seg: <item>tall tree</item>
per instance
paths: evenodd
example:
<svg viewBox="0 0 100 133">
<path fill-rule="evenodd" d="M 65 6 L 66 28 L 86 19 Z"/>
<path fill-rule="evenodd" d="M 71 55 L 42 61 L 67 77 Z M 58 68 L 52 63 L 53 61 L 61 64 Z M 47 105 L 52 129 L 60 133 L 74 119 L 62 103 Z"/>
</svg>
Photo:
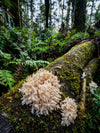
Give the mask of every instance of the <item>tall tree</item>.
<svg viewBox="0 0 100 133">
<path fill-rule="evenodd" d="M 50 23 L 50 27 L 52 23 L 52 17 L 51 13 L 52 7 L 52 1 L 50 0 L 50 7 L 49 11 L 50 9 L 49 13 Z"/>
<path fill-rule="evenodd" d="M 49 26 L 48 24 L 49 12 L 49 0 L 45 0 L 45 9 L 46 21 L 46 28 L 50 27 Z"/>
<path fill-rule="evenodd" d="M 10 9 L 11 10 L 9 10 L 13 17 L 13 20 L 15 27 L 20 27 L 21 25 L 21 12 L 20 8 L 21 10 L 20 5 L 20 0 L 14 0 L 13 2 L 12 0 L 12 5 Z"/>
<path fill-rule="evenodd" d="M 85 29 L 86 13 L 86 6 L 87 0 L 76 0 L 75 11 L 74 25 L 74 29 L 75 27 L 76 31 L 80 32 L 78 31 L 84 31 Z"/>
<path fill-rule="evenodd" d="M 92 3 L 91 8 L 90 21 L 90 26 L 92 22 L 93 11 L 93 8 L 95 3 L 93 2 L 96 0 L 91 0 Z"/>
<path fill-rule="evenodd" d="M 30 6 L 31 16 L 31 20 L 33 20 L 33 0 L 30 0 Z"/>
<path fill-rule="evenodd" d="M 67 5 L 67 11 L 66 24 L 66 28 L 69 29 L 69 25 L 70 15 L 70 4 L 71 4 L 70 0 L 67 2 L 68 7 Z"/>
<path fill-rule="evenodd" d="M 72 18 L 71 16 L 72 24 L 72 29 L 73 27 L 74 20 L 75 10 L 75 6 L 76 0 L 71 0 L 72 4 L 72 10 L 71 14 Z"/>
</svg>

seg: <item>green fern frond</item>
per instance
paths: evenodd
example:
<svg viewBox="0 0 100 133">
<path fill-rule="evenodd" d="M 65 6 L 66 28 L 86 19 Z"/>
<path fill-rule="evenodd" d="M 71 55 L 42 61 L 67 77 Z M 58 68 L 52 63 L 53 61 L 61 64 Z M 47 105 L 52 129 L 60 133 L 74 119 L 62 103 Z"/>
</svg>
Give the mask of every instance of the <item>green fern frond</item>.
<svg viewBox="0 0 100 133">
<path fill-rule="evenodd" d="M 15 83 L 14 77 L 13 76 L 10 71 L 6 70 L 0 70 L 0 84 L 4 85 L 5 86 L 9 86 L 10 90 L 12 88 Z"/>
<path fill-rule="evenodd" d="M 25 66 L 30 66 L 31 68 L 34 67 L 37 71 L 38 68 L 36 62 L 33 60 L 26 60 L 24 63 Z"/>
<path fill-rule="evenodd" d="M 0 50 L 0 57 L 7 60 L 11 60 L 11 54 L 10 54 L 3 52 Z"/>
<path fill-rule="evenodd" d="M 26 60 L 24 63 L 25 66 L 30 66 L 32 68 L 33 66 L 36 70 L 40 67 L 44 67 L 50 63 L 48 61 L 38 60 L 34 61 L 36 60 Z"/>
<path fill-rule="evenodd" d="M 44 67 L 50 63 L 48 61 L 38 60 L 34 62 L 36 63 L 36 65 L 40 67 L 40 66 Z"/>
</svg>

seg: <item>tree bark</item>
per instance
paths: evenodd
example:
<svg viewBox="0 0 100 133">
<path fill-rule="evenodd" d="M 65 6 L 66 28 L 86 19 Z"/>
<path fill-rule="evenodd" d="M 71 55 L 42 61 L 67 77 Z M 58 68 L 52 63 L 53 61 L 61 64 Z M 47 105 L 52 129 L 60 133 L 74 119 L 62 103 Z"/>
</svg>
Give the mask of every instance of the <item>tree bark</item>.
<svg viewBox="0 0 100 133">
<path fill-rule="evenodd" d="M 49 13 L 49 0 L 45 0 L 45 10 L 46 22 L 46 28 L 48 28 L 49 27 L 48 23 Z"/>
<path fill-rule="evenodd" d="M 66 25 L 67 31 L 69 29 L 69 25 L 70 15 L 70 4 L 71 4 L 70 0 L 68 1 L 67 14 L 66 21 Z"/>
<path fill-rule="evenodd" d="M 92 0 L 91 10 L 90 19 L 90 27 L 92 23 L 91 18 L 92 20 L 93 10 L 94 4 L 94 0 Z"/>
<path fill-rule="evenodd" d="M 18 4 L 18 0 L 14 0 L 16 1 L 12 2 L 12 5 L 9 11 L 10 11 L 13 16 L 13 19 L 15 27 L 20 27 L 19 14 Z"/>
<path fill-rule="evenodd" d="M 73 27 L 74 20 L 75 12 L 75 4 L 76 0 L 71 0 L 72 4 L 72 10 L 71 15 L 72 13 L 71 17 L 72 21 L 72 29 Z"/>
<path fill-rule="evenodd" d="M 30 8 L 31 10 L 30 9 L 31 13 L 31 19 L 33 22 L 33 0 L 31 0 L 30 3 Z"/>
<path fill-rule="evenodd" d="M 75 13 L 74 24 L 74 28 L 75 28 L 77 32 L 81 32 L 85 31 L 85 27 L 86 15 L 86 5 L 87 1 L 85 0 L 76 0 Z"/>
</svg>

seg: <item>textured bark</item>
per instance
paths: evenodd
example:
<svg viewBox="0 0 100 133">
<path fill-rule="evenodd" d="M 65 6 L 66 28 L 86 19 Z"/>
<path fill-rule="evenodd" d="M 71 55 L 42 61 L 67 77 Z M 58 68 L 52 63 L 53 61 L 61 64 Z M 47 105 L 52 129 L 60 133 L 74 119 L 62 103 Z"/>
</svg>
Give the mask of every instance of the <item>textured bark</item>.
<svg viewBox="0 0 100 133">
<path fill-rule="evenodd" d="M 74 27 L 78 33 L 79 32 L 82 31 L 80 32 L 85 31 L 85 27 L 86 15 L 86 2 L 87 4 L 86 0 L 76 0 L 75 13 L 74 23 Z"/>
<path fill-rule="evenodd" d="M 45 0 L 45 9 L 46 21 L 46 28 L 48 28 L 48 23 L 49 11 L 49 0 Z"/>
<path fill-rule="evenodd" d="M 86 75 L 87 79 L 87 84 L 89 84 L 93 79 L 94 76 L 95 78 L 95 73 L 99 66 L 100 61 L 98 60 L 100 59 L 95 58 L 93 59 L 92 59 L 84 69 L 84 73 L 85 72 L 87 76 Z"/>
<path fill-rule="evenodd" d="M 18 0 L 14 0 L 16 1 L 12 2 L 12 7 L 11 5 L 10 11 L 13 17 L 13 20 L 15 27 L 20 27 L 21 25 L 21 16 L 20 5 L 20 1 Z"/>
<path fill-rule="evenodd" d="M 67 31 L 69 29 L 69 25 L 70 15 L 70 6 L 71 2 L 69 0 L 68 3 L 67 12 L 66 21 L 66 25 Z"/>
</svg>

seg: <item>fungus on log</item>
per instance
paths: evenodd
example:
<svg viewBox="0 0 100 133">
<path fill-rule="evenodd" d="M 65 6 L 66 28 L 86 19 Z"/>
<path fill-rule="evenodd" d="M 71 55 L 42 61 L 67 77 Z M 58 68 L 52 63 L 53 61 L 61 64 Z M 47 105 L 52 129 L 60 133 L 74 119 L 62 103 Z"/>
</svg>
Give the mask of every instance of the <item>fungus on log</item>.
<svg viewBox="0 0 100 133">
<path fill-rule="evenodd" d="M 31 132 L 37 133 L 41 132 L 46 133 L 72 133 L 72 132 L 77 133 L 84 133 L 87 125 L 86 122 L 88 121 L 89 111 L 90 113 L 88 106 L 86 109 L 87 111 L 82 116 L 82 113 L 79 109 L 78 114 L 78 115 L 74 122 L 74 123 L 67 127 L 68 126 L 62 126 L 61 123 L 61 111 L 60 109 L 53 111 L 48 115 L 46 116 L 42 115 L 39 117 L 34 114 L 31 114 L 30 107 L 27 105 L 22 106 L 22 99 L 21 101 L 22 96 L 19 90 L 24 82 L 26 80 L 23 80 L 11 90 L 0 98 L 0 114 L 6 114 L 8 120 L 11 125 L 12 131 L 14 133 L 20 132 L 23 133 L 33 133 Z M 63 94 L 62 99 L 63 100 L 68 96 L 76 99 L 77 103 L 81 102 L 80 99 L 82 87 L 80 78 L 83 71 L 85 67 L 88 63 L 93 57 L 96 50 L 96 49 L 95 45 L 91 42 L 85 42 L 74 47 L 67 53 L 53 62 L 44 69 L 46 69 L 53 72 L 53 73 L 57 75 L 60 81 L 61 85 L 62 85 L 61 90 Z M 97 68 L 92 71 L 93 69 L 88 69 L 91 70 L 94 74 Z M 98 62 L 95 61 L 95 65 L 98 66 Z M 78 104 L 78 108 L 81 109 L 80 104 Z"/>
</svg>

